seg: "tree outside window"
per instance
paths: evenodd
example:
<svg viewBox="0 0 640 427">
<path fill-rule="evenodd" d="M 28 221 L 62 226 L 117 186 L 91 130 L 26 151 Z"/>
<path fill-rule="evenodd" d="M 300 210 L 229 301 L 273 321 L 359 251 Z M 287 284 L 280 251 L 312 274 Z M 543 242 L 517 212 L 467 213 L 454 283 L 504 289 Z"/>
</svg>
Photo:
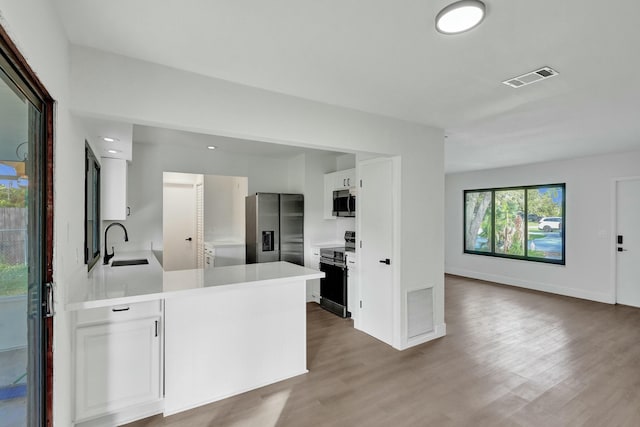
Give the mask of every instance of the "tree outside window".
<svg viewBox="0 0 640 427">
<path fill-rule="evenodd" d="M 565 184 L 551 184 L 546 185 L 475 190 L 465 190 L 464 195 L 464 252 L 468 253 L 530 260 L 560 264 L 564 264 L 565 228 Z"/>
</svg>

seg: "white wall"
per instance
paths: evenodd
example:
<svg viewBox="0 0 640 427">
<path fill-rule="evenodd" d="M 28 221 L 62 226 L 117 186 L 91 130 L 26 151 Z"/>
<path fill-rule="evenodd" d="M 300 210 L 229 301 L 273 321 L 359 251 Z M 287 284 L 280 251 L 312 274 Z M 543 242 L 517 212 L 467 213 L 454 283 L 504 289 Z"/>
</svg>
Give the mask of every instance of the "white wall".
<svg viewBox="0 0 640 427">
<path fill-rule="evenodd" d="M 356 167 L 356 158 L 355 154 L 345 154 L 337 157 L 336 162 L 336 170 L 344 170 L 351 169 Z"/>
<path fill-rule="evenodd" d="M 436 325 L 444 324 L 443 265 L 443 229 L 431 225 L 444 223 L 442 204 L 444 199 L 443 146 L 443 130 L 269 92 L 89 49 L 74 48 L 71 57 L 66 36 L 51 2 L 47 0 L 16 1 L 0 0 L 0 22 L 14 40 L 32 68 L 57 102 L 55 114 L 55 197 L 54 276 L 56 284 L 56 313 L 54 339 L 54 424 L 61 426 L 71 425 L 70 348 L 68 313 L 64 312 L 65 290 L 73 276 L 83 272 L 84 135 L 79 124 L 70 114 L 71 110 L 130 123 L 153 125 L 214 134 L 348 151 L 369 151 L 403 155 L 402 188 L 407 197 L 402 198 L 402 292 L 427 281 L 436 285 Z M 150 189 L 132 209 L 138 217 L 127 221 L 127 226 L 142 225 L 145 216 L 154 217 L 150 210 L 163 210 L 153 200 L 161 190 L 161 185 Z M 207 162 L 201 158 L 182 172 L 193 172 Z M 148 230 L 137 238 L 151 241 L 159 237 Z M 148 162 L 161 161 L 160 153 L 149 153 Z M 161 231 L 161 222 L 154 227 Z"/>
<path fill-rule="evenodd" d="M 603 302 L 614 303 L 615 285 L 610 278 L 615 265 L 612 261 L 612 253 L 615 249 L 612 219 L 613 188 L 612 183 L 614 178 L 640 175 L 640 152 L 617 155 L 602 156 L 467 173 L 446 175 L 446 272 L 450 273 Z M 463 190 L 470 189 L 545 184 L 566 182 L 566 223 L 564 227 L 566 243 L 566 266 L 525 261 L 502 259 L 463 253 Z"/>
<path fill-rule="evenodd" d="M 245 199 L 248 194 L 248 179 L 244 177 L 215 175 L 204 175 L 204 241 L 223 240 L 236 240 L 244 242 L 245 236 Z"/>
<path fill-rule="evenodd" d="M 70 351 L 69 316 L 64 310 L 65 290 L 69 280 L 85 268 L 83 256 L 84 236 L 84 134 L 79 123 L 69 113 L 69 48 L 65 32 L 57 18 L 52 2 L 48 0 L 17 1 L 13 0 L 0 0 L 0 22 L 56 102 L 54 116 L 55 129 L 54 206 L 54 279 L 55 283 L 54 358 L 54 424 L 62 426 L 71 425 Z"/>
<path fill-rule="evenodd" d="M 256 192 L 289 192 L 288 161 L 285 159 L 277 159 L 234 154 L 218 150 L 209 150 L 183 146 L 177 140 L 175 144 L 159 144 L 133 143 L 133 159 L 129 166 L 128 195 L 131 212 L 125 223 L 129 233 L 130 242 L 119 246 L 128 250 L 141 249 L 149 249 L 152 244 L 155 251 L 162 248 L 162 174 L 167 171 L 197 174 L 239 176 L 248 177 L 248 191 L 250 195 Z"/>
<path fill-rule="evenodd" d="M 401 180 L 402 191 L 401 206 L 400 267 L 401 277 L 400 290 L 403 298 L 408 290 L 434 286 L 435 325 L 440 330 L 444 330 L 444 226 L 444 138 L 443 131 L 423 125 L 293 97 L 203 76 L 87 48 L 73 47 L 71 64 L 72 102 L 75 109 L 98 117 L 254 140 L 306 146 L 345 152 L 373 152 L 400 156 L 402 165 Z M 396 311 L 402 324 L 402 338 L 397 347 L 406 347 L 406 308 L 404 304 Z"/>
</svg>

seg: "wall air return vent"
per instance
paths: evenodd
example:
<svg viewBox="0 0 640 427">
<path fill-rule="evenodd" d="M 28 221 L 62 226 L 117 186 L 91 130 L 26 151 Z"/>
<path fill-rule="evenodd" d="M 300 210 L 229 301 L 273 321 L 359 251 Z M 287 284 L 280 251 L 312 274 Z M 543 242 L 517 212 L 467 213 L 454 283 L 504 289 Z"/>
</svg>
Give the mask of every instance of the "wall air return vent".
<svg viewBox="0 0 640 427">
<path fill-rule="evenodd" d="M 519 88 L 532 83 L 536 82 L 555 76 L 559 74 L 558 72 L 549 67 L 543 67 L 539 69 L 522 75 L 517 77 L 511 78 L 502 82 L 503 83 L 514 88 Z"/>
</svg>

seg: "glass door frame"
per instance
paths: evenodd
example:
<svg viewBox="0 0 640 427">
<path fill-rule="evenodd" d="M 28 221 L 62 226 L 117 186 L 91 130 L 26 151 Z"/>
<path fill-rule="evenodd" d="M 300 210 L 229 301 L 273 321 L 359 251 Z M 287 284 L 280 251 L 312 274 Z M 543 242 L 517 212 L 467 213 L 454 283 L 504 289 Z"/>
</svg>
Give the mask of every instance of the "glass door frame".
<svg viewBox="0 0 640 427">
<path fill-rule="evenodd" d="M 30 343 L 36 350 L 29 355 L 34 368 L 35 381 L 31 384 L 37 384 L 37 389 L 29 391 L 29 425 L 53 426 L 53 316 L 52 297 L 47 291 L 53 292 L 48 284 L 53 284 L 53 187 L 54 101 L 2 26 L 0 24 L 0 68 L 20 91 L 41 113 L 39 138 L 32 154 L 34 161 L 34 176 L 28 176 L 40 190 L 30 197 L 30 203 L 35 203 L 36 218 L 38 231 L 43 236 L 36 242 L 31 242 L 30 246 L 38 249 L 36 257 L 41 268 L 35 275 L 40 283 L 33 296 L 38 300 L 30 301 L 28 311 L 33 320 L 31 325 L 36 335 Z"/>
</svg>

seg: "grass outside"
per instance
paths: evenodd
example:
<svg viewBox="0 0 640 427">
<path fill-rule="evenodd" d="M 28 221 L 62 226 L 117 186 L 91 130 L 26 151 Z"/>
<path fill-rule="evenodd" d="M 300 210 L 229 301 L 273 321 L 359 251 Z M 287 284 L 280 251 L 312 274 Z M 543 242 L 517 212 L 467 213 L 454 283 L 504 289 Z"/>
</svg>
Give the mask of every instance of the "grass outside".
<svg viewBox="0 0 640 427">
<path fill-rule="evenodd" d="M 27 266 L 22 264 L 16 265 L 12 265 L 0 264 L 0 297 L 25 295 L 27 293 L 28 273 Z"/>
</svg>

